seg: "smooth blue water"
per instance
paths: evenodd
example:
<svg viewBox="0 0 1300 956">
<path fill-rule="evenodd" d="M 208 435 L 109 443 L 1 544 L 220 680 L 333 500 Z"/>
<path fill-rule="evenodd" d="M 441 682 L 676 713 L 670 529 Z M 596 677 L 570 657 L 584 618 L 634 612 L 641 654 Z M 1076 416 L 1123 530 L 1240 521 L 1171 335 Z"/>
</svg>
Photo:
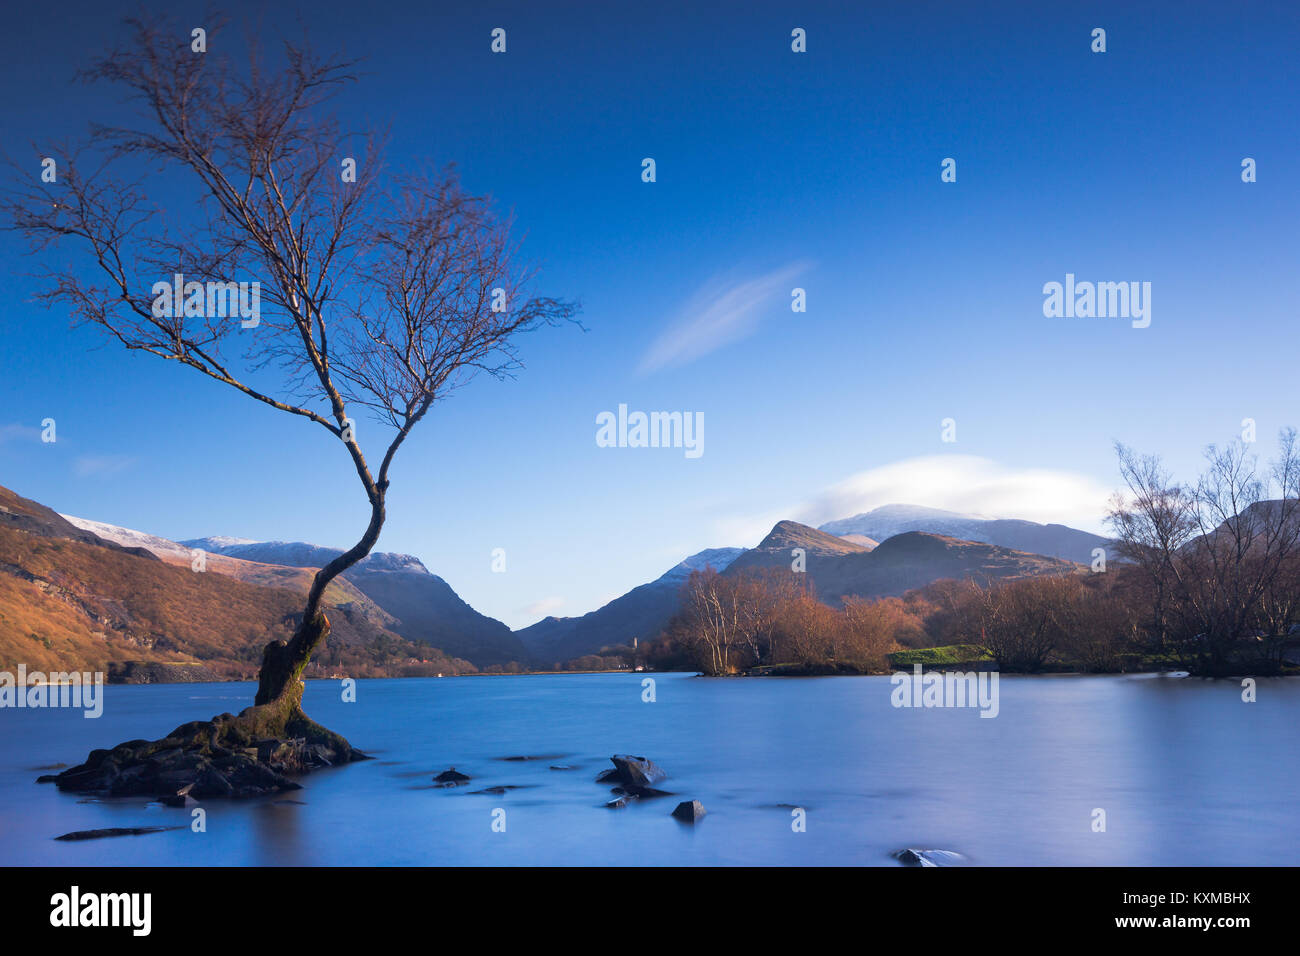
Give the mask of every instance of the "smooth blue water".
<svg viewBox="0 0 1300 956">
<path fill-rule="evenodd" d="M 896 864 L 888 853 L 907 846 L 959 850 L 977 865 L 1293 865 L 1300 831 L 1295 805 L 1300 788 L 1300 680 L 1261 680 L 1256 703 L 1243 703 L 1238 683 L 1152 677 L 1001 678 L 1000 716 L 987 720 L 972 709 L 894 709 L 888 678 L 716 679 L 657 673 L 656 702 L 642 703 L 642 675 L 609 674 L 360 681 L 357 703 L 343 703 L 338 682 L 309 682 L 304 702 L 308 713 L 378 759 L 305 776 L 304 789 L 275 799 L 206 802 L 207 832 L 190 832 L 190 813 L 133 799 L 95 800 L 33 783 L 43 764 L 80 762 L 89 750 L 140 737 L 156 738 L 185 721 L 243 709 L 254 695 L 252 684 L 109 686 L 103 718 L 86 720 L 76 711 L 0 710 L 0 864 L 101 865 Z M 601 805 L 610 795 L 593 777 L 620 751 L 648 755 L 671 774 L 662 787 L 681 795 L 610 811 Z M 68 831 L 103 827 L 180 824 L 184 830 L 66 844 L 52 838 Z M 693 829 L 668 816 L 679 799 L 700 798 L 710 814 Z M 467 788 L 433 790 L 430 777 L 451 764 L 475 777 Z M 468 791 L 502 783 L 528 787 L 502 795 L 475 795 Z M 783 803 L 807 809 L 807 832 L 793 833 L 791 811 Z M 1107 832 L 1092 832 L 1093 808 L 1107 811 Z M 541 754 L 560 756 L 518 764 L 497 758 Z M 506 832 L 491 829 L 496 808 L 505 809 Z M 577 771 L 549 771 L 551 763 L 577 765 Z"/>
</svg>

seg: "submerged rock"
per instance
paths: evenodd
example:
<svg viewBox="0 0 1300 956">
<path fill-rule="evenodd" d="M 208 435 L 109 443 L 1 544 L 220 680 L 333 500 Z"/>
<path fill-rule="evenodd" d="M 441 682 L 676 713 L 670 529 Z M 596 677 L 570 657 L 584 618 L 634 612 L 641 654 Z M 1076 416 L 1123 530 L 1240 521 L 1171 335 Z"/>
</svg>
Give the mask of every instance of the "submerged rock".
<svg viewBox="0 0 1300 956">
<path fill-rule="evenodd" d="M 650 787 L 624 786 L 619 785 L 611 788 L 611 793 L 617 796 L 623 795 L 640 798 L 656 798 L 676 795 L 670 792 Z"/>
<path fill-rule="evenodd" d="M 682 822 L 695 823 L 705 816 L 707 812 L 699 800 L 683 801 L 673 810 L 671 815 Z"/>
<path fill-rule="evenodd" d="M 544 760 L 554 760 L 567 756 L 566 754 L 538 754 L 534 755 L 513 755 L 495 758 L 499 760 L 509 762 L 520 762 Z"/>
<path fill-rule="evenodd" d="M 470 776 L 457 771 L 453 767 L 437 775 L 433 778 L 434 782 L 447 786 L 454 786 L 466 783 L 472 778 Z"/>
<path fill-rule="evenodd" d="M 953 851 L 934 849 L 918 849 L 908 848 L 896 852 L 892 855 L 905 866 L 926 867 L 959 866 L 966 862 L 966 858 L 962 855 Z"/>
<path fill-rule="evenodd" d="M 75 841 L 129 835 L 140 835 L 184 828 L 176 826 L 171 827 L 153 826 L 145 827 L 128 827 L 106 828 L 71 832 L 54 838 L 63 841 Z"/>
</svg>

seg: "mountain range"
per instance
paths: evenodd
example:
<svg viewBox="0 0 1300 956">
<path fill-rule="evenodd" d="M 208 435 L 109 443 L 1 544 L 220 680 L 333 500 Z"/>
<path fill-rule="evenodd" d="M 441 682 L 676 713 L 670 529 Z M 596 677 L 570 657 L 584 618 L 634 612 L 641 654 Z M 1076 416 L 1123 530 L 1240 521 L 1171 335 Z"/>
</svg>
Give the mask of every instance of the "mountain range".
<svg viewBox="0 0 1300 956">
<path fill-rule="evenodd" d="M 866 599 L 900 595 L 943 578 L 1000 579 L 1069 572 L 1077 565 L 1065 558 L 1025 551 L 1004 544 L 916 531 L 894 532 L 888 521 L 924 521 L 925 512 L 933 512 L 936 528 L 950 528 L 952 518 L 972 523 L 983 519 L 909 506 L 894 506 L 846 520 L 871 529 L 875 535 L 848 528 L 842 536 L 788 520 L 779 521 L 758 545 L 751 549 L 710 549 L 686 559 L 656 580 L 642 585 L 582 617 L 549 618 L 516 632 L 535 660 L 559 661 L 656 636 L 678 610 L 680 588 L 691 570 L 708 566 L 726 575 L 767 568 L 792 571 L 796 550 L 802 551 L 803 570 L 820 601 L 837 607 L 847 595 Z M 964 528 L 981 536 L 1016 542 L 1036 535 L 1041 544 L 1080 552 L 1102 538 L 1073 529 L 1015 521 L 986 521 L 983 526 Z M 885 512 L 867 523 L 857 521 Z M 885 539 L 877 545 L 876 533 Z"/>
<path fill-rule="evenodd" d="M 1059 524 L 1040 524 L 1024 520 L 991 518 L 912 505 L 890 504 L 851 517 L 822 524 L 818 530 L 840 537 L 862 536 L 880 542 L 907 532 L 922 532 L 993 545 L 1086 564 L 1092 562 L 1092 549 L 1108 547 L 1109 540 L 1101 536 Z"/>
<path fill-rule="evenodd" d="M 657 636 L 679 607 L 680 589 L 692 571 L 708 568 L 730 575 L 761 568 L 791 569 L 797 551 L 816 595 L 832 607 L 848 596 L 872 598 L 901 594 L 943 578 L 1005 578 L 1068 572 L 1108 542 L 1102 537 L 1061 525 L 991 518 L 906 505 L 891 505 L 816 527 L 780 520 L 755 548 L 713 548 L 692 555 L 654 579 L 580 617 L 549 617 L 516 631 L 474 609 L 414 555 L 375 552 L 333 581 L 325 596 L 335 630 L 338 660 L 363 658 L 380 667 L 384 661 L 435 661 L 446 671 L 511 665 L 550 666 Z M 265 641 L 284 632 L 316 570 L 342 551 L 303 542 L 264 541 L 218 536 L 175 541 L 89 519 L 63 515 L 0 487 L 0 643 L 0 654 L 43 636 L 31 606 L 22 610 L 24 587 L 36 586 L 49 627 L 80 648 L 80 657 L 120 654 L 145 661 L 179 656 L 223 661 L 227 669 L 254 666 Z M 202 551 L 208 575 L 194 575 L 191 565 L 195 551 Z M 204 621 L 224 621 L 222 635 L 204 634 Z M 169 600 L 145 600 L 166 583 Z M 58 567 L 60 553 L 77 571 Z"/>
</svg>

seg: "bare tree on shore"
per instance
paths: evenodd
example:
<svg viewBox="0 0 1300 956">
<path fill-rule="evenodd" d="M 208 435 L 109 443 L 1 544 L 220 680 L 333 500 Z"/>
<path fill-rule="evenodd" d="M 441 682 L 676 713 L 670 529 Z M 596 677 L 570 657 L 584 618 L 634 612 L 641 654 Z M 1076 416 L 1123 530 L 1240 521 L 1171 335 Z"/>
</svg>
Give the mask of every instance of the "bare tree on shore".
<svg viewBox="0 0 1300 956">
<path fill-rule="evenodd" d="M 1296 624 L 1300 603 L 1295 590 L 1300 578 L 1300 461 L 1294 428 L 1280 433 L 1277 455 L 1265 470 L 1244 442 L 1206 448 L 1206 469 L 1191 486 L 1176 483 L 1155 456 L 1139 456 L 1121 444 L 1116 447 L 1127 492 L 1114 497 L 1109 520 L 1119 542 L 1120 554 L 1145 574 L 1155 596 L 1150 627 L 1160 643 L 1179 655 L 1194 672 L 1215 675 L 1227 673 L 1245 660 L 1267 658 L 1272 652 L 1263 645 Z"/>
</svg>

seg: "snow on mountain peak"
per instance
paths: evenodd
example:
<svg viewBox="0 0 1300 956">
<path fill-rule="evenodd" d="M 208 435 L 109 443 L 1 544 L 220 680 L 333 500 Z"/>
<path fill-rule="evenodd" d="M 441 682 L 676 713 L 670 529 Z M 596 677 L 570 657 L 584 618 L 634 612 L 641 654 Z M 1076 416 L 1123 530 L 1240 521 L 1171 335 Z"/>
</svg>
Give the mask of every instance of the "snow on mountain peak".
<svg viewBox="0 0 1300 956">
<path fill-rule="evenodd" d="M 724 570 L 746 549 L 729 547 L 704 550 L 686 558 L 663 575 L 659 580 L 667 582 L 684 581 L 692 571 L 701 570 L 710 567 L 719 572 Z"/>
<path fill-rule="evenodd" d="M 70 515 L 60 515 L 77 528 L 90 532 L 103 539 L 128 548 L 142 548 L 160 557 L 173 556 L 183 556 L 188 558 L 189 550 L 173 541 L 143 532 Z"/>
</svg>

